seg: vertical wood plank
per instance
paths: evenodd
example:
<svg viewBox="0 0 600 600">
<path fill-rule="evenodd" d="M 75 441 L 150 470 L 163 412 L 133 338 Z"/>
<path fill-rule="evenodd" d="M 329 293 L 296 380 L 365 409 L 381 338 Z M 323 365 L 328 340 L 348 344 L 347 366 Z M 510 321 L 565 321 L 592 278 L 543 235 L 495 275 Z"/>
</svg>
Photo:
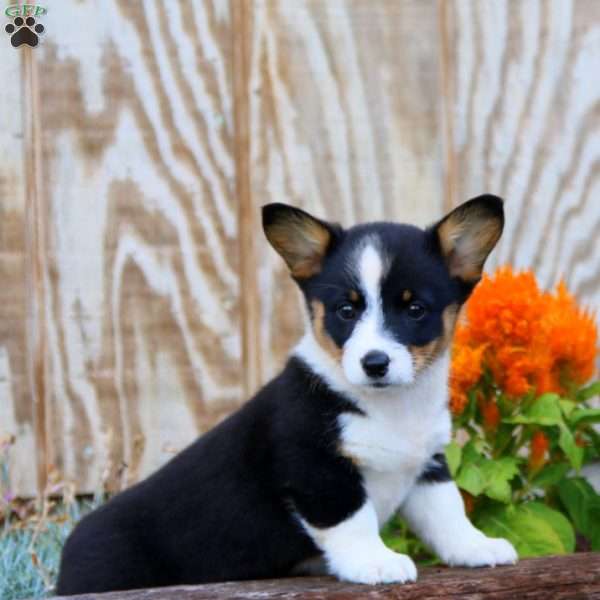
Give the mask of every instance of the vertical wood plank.
<svg viewBox="0 0 600 600">
<path fill-rule="evenodd" d="M 107 2 L 99 6 L 70 0 L 48 11 L 44 44 L 35 50 L 39 63 L 44 184 L 42 192 L 46 229 L 47 327 L 49 367 L 47 420 L 49 461 L 82 490 L 94 490 L 103 480 L 115 489 L 143 477 L 237 406 L 241 399 L 239 277 L 233 124 L 231 5 L 228 1 L 142 2 Z"/>
<path fill-rule="evenodd" d="M 27 213 L 26 208 L 29 147 L 31 140 L 28 133 L 27 116 L 30 109 L 27 86 L 24 81 L 25 54 L 15 49 L 5 39 L 0 66 L 0 80 L 4 83 L 0 87 L 0 274 L 2 282 L 0 289 L 0 436 L 4 439 L 14 435 L 15 443 L 9 454 L 9 491 L 33 496 L 38 490 L 36 471 L 36 420 L 30 384 L 31 367 L 28 350 L 28 335 L 31 331 L 32 324 L 28 310 L 28 268 Z"/>
<path fill-rule="evenodd" d="M 533 267 L 543 287 L 553 286 L 562 276 L 581 300 L 594 308 L 600 303 L 600 245 L 596 242 L 600 219 L 600 87 L 594 83 L 596 74 L 600 72 L 600 4 L 594 0 L 505 2 L 487 4 L 457 0 L 448 4 L 448 24 L 451 40 L 451 72 L 453 96 L 450 101 L 454 135 L 453 150 L 457 173 L 454 183 L 454 195 L 459 201 L 483 192 L 495 193 L 506 198 L 507 223 L 504 235 L 490 267 L 507 262 L 519 267 Z"/>
<path fill-rule="evenodd" d="M 250 170 L 252 178 L 252 199 L 257 213 L 261 204 L 277 201 L 290 203 L 349 226 L 365 220 L 387 219 L 425 224 L 438 217 L 444 205 L 443 132 L 441 109 L 440 46 L 438 4 L 433 1 L 298 0 L 293 2 L 253 1 L 250 80 Z M 296 292 L 279 259 L 267 244 L 257 227 L 263 378 L 273 376 L 301 330 L 301 313 Z"/>
<path fill-rule="evenodd" d="M 48 458 L 46 420 L 48 372 L 48 350 L 46 332 L 46 313 L 47 299 L 45 229 L 44 217 L 45 213 L 41 191 L 43 184 L 41 153 L 40 100 L 38 69 L 36 58 L 31 47 L 25 47 L 20 50 L 22 54 L 22 70 L 21 74 L 24 99 L 24 139 L 26 232 L 25 236 L 27 257 L 26 264 L 27 335 L 28 375 L 31 398 L 33 405 L 36 446 L 37 478 L 38 489 L 40 493 L 46 486 Z"/>
<path fill-rule="evenodd" d="M 252 23 L 252 4 L 244 0 L 235 0 L 232 7 L 233 65 L 235 135 L 236 196 L 238 204 L 239 252 L 240 258 L 240 299 L 242 362 L 242 373 L 244 381 L 244 393 L 247 398 L 261 385 L 261 355 L 258 349 L 260 345 L 260 317 L 256 276 L 257 267 L 255 242 L 260 220 L 251 197 L 249 110 L 249 81 L 250 39 Z"/>
</svg>

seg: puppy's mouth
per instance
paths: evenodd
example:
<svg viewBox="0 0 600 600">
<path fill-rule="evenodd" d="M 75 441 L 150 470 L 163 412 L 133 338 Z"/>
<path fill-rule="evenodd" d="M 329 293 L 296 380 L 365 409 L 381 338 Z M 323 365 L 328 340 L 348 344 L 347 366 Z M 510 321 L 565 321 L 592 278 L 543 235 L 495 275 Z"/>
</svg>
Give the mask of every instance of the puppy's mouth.
<svg viewBox="0 0 600 600">
<path fill-rule="evenodd" d="M 379 381 L 377 382 L 373 382 L 369 384 L 370 387 L 375 388 L 381 389 L 389 387 L 391 384 L 387 382 Z"/>
</svg>

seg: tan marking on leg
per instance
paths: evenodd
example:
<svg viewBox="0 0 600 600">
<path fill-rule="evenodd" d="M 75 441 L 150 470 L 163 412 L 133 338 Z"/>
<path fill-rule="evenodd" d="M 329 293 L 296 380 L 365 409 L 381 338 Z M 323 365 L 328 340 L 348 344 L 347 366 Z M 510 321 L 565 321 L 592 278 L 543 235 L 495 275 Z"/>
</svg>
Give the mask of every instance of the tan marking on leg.
<svg viewBox="0 0 600 600">
<path fill-rule="evenodd" d="M 313 300 L 311 303 L 312 313 L 312 326 L 315 338 L 317 342 L 325 352 L 327 352 L 336 362 L 340 363 L 342 358 L 342 350 L 327 333 L 325 329 L 324 319 L 325 315 L 325 309 L 323 303 L 317 300 Z"/>
</svg>

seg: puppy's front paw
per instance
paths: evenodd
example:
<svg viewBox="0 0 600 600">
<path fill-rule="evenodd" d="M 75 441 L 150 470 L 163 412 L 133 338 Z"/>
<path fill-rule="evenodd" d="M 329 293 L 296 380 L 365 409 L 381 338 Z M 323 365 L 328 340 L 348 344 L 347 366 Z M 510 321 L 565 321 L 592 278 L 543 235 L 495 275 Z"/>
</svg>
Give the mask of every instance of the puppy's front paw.
<svg viewBox="0 0 600 600">
<path fill-rule="evenodd" d="M 416 582 L 417 572 L 415 564 L 408 556 L 394 552 L 386 548 L 384 548 L 372 553 L 366 552 L 358 552 L 353 556 L 347 556 L 341 560 L 330 563 L 332 574 L 343 580 L 355 583 L 372 584 L 398 582 L 396 583 Z"/>
<path fill-rule="evenodd" d="M 501 538 L 490 538 L 482 534 L 453 543 L 446 551 L 442 552 L 440 558 L 449 565 L 454 566 L 480 567 L 513 564 L 517 562 L 518 556 L 516 551 L 510 542 Z"/>
</svg>

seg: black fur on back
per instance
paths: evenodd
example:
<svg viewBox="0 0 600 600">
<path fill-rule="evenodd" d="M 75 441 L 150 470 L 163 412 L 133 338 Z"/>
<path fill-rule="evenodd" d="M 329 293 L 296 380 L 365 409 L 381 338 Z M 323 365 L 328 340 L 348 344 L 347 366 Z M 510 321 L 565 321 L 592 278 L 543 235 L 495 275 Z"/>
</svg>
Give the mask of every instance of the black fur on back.
<svg viewBox="0 0 600 600">
<path fill-rule="evenodd" d="M 282 373 L 237 412 L 200 438 L 149 478 L 119 494 L 84 518 L 68 538 L 62 556 L 57 592 L 62 595 L 174 585 L 283 576 L 300 562 L 320 554 L 296 517 L 296 509 L 314 526 L 330 526 L 349 516 L 363 504 L 365 495 L 360 474 L 351 461 L 338 454 L 338 414 L 357 410 L 351 403 L 333 392 L 297 358 L 291 358 Z"/>
</svg>

